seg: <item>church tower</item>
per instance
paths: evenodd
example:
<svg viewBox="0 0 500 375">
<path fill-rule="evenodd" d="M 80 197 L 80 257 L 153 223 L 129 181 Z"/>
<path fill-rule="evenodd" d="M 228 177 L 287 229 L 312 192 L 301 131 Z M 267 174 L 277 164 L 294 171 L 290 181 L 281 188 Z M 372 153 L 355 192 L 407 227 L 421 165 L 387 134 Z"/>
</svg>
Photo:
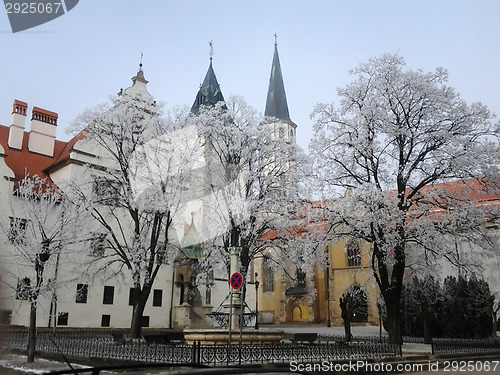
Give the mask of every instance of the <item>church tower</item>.
<svg viewBox="0 0 500 375">
<path fill-rule="evenodd" d="M 217 163 L 213 163 L 214 155 L 213 145 L 199 133 L 199 129 L 193 129 L 191 141 L 195 142 L 199 142 L 200 149 L 195 151 L 191 157 L 196 160 L 196 167 L 191 171 L 190 178 L 190 187 L 187 193 L 189 197 L 184 214 L 185 222 L 188 223 L 191 217 L 191 212 L 195 213 L 193 225 L 195 221 L 201 237 L 203 239 L 211 238 L 212 234 L 209 227 L 211 210 L 209 207 L 213 206 L 213 189 L 221 185 L 220 176 L 223 174 L 217 171 Z M 224 103 L 224 98 L 213 67 L 213 45 L 210 41 L 209 66 L 204 79 L 200 86 L 190 110 L 192 116 L 195 117 L 200 114 L 202 107 L 213 107 L 220 102 Z"/>
<path fill-rule="evenodd" d="M 266 103 L 264 115 L 268 118 L 269 123 L 273 129 L 273 137 L 279 138 L 283 138 L 289 142 L 295 144 L 296 142 L 296 130 L 297 126 L 290 118 L 286 96 L 280 63 L 277 45 L 277 36 L 275 35 L 274 53 L 270 77 Z"/>
<path fill-rule="evenodd" d="M 191 108 L 191 112 L 196 115 L 199 113 L 200 106 L 204 105 L 208 106 L 212 106 L 221 101 L 223 102 L 224 98 L 221 91 L 214 71 L 212 66 L 213 54 L 213 46 L 210 41 L 211 52 L 210 50 L 210 62 L 209 67 L 203 82 L 201 85 L 194 102 Z"/>
</svg>

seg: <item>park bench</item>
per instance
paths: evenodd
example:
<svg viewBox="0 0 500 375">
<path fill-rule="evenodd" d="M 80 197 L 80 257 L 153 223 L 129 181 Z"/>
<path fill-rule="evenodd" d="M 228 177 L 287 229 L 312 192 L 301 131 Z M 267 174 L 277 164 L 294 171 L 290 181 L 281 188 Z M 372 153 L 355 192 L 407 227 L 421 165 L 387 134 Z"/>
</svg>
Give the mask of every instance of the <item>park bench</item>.
<svg viewBox="0 0 500 375">
<path fill-rule="evenodd" d="M 312 344 L 315 340 L 316 341 L 318 334 L 316 333 L 294 333 L 294 335 L 292 339 L 292 342 L 298 342 L 302 343 L 304 342 L 308 342 Z"/>
</svg>

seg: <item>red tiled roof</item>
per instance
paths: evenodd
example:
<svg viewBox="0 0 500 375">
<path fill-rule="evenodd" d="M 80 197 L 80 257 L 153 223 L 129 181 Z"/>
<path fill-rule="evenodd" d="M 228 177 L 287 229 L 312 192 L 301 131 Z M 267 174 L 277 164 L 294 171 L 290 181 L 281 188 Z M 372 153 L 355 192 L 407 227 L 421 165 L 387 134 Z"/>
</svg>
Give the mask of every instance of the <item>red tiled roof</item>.
<svg viewBox="0 0 500 375">
<path fill-rule="evenodd" d="M 24 132 L 22 150 L 13 149 L 8 147 L 9 127 L 0 125 L 0 143 L 3 147 L 6 156 L 4 160 L 9 168 L 14 172 L 16 182 L 22 180 L 27 173 L 31 176 L 37 175 L 43 179 L 49 176 L 43 171 L 54 163 L 55 158 L 53 157 L 42 155 L 28 151 L 29 132 Z M 54 155 L 59 155 L 67 143 L 56 140 L 54 147 Z"/>
<path fill-rule="evenodd" d="M 41 178 L 47 178 L 48 183 L 51 184 L 49 173 L 50 169 L 64 162 L 69 159 L 70 153 L 72 148 L 77 141 L 85 137 L 82 132 L 68 142 L 55 140 L 53 157 L 30 152 L 28 149 L 29 133 L 24 131 L 22 150 L 13 149 L 8 146 L 9 131 L 10 127 L 0 125 L 0 144 L 4 148 L 4 152 L 6 156 L 4 160 L 7 165 L 14 173 L 16 183 L 23 179 L 27 175 L 33 176 L 37 175 Z"/>
<path fill-rule="evenodd" d="M 449 182 L 440 183 L 432 185 L 424 186 L 419 193 L 419 196 L 425 197 L 426 193 L 435 191 L 444 190 L 448 193 L 450 193 L 450 197 L 457 200 L 482 202 L 491 201 L 495 201 L 500 199 L 498 195 L 492 193 L 488 193 L 486 188 L 492 184 L 486 180 L 470 179 L 464 181 L 460 180 Z"/>
<path fill-rule="evenodd" d="M 291 229 L 284 230 L 282 233 L 286 233 L 285 237 L 288 236 L 304 237 L 308 235 L 312 231 L 317 233 L 321 231 L 323 235 L 326 234 L 328 229 L 327 221 L 312 223 Z M 274 230 L 270 230 L 260 237 L 259 240 L 274 240 L 281 236 L 278 231 Z"/>
<path fill-rule="evenodd" d="M 460 180 L 456 181 L 440 183 L 423 187 L 419 193 L 419 197 L 425 197 L 426 193 L 432 192 L 445 191 L 450 198 L 457 200 L 477 202 L 478 206 L 494 204 L 500 205 L 500 196 L 486 191 L 489 184 L 486 180 L 471 179 L 464 181 Z M 304 237 L 309 232 L 308 227 L 314 227 L 318 230 L 322 230 L 325 235 L 328 229 L 327 226 L 328 219 L 324 214 L 316 218 L 309 217 L 309 224 L 294 228 L 284 230 L 282 233 L 286 233 L 286 236 L 293 235 L 300 237 Z M 305 203 L 301 211 L 300 218 L 307 218 L 309 213 L 317 210 L 317 213 L 321 213 L 321 209 L 332 206 L 335 202 L 328 200 Z M 261 240 L 274 240 L 281 236 L 279 232 L 275 230 L 270 230 L 259 238 Z M 440 202 L 434 201 L 435 197 L 427 203 L 438 206 Z M 395 195 L 396 191 L 390 191 L 389 195 Z M 432 210 L 431 214 L 443 210 Z M 413 207 L 413 211 L 418 210 L 418 207 Z M 488 221 L 490 219 L 484 218 Z"/>
<path fill-rule="evenodd" d="M 64 166 L 67 161 L 69 161 L 71 152 L 75 143 L 78 141 L 86 138 L 83 130 L 65 144 L 58 156 L 54 151 L 54 157 L 55 155 L 54 161 L 45 171 L 55 168 L 56 170 L 60 166 Z"/>
</svg>

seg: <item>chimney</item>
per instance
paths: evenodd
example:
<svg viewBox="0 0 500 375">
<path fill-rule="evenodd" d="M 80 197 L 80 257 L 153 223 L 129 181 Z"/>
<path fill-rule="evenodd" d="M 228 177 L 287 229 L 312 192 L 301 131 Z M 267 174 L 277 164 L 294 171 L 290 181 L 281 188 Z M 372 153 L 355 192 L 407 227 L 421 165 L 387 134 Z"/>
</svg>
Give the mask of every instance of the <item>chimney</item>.
<svg viewBox="0 0 500 375">
<path fill-rule="evenodd" d="M 11 125 L 9 131 L 8 146 L 11 148 L 21 150 L 22 148 L 24 134 L 25 124 L 27 109 L 27 103 L 18 100 L 14 100 L 12 116 Z"/>
<path fill-rule="evenodd" d="M 32 114 L 30 135 L 29 133 L 28 151 L 52 157 L 54 152 L 54 148 L 58 115 L 57 113 L 45 110 L 37 107 L 33 107 Z"/>
</svg>

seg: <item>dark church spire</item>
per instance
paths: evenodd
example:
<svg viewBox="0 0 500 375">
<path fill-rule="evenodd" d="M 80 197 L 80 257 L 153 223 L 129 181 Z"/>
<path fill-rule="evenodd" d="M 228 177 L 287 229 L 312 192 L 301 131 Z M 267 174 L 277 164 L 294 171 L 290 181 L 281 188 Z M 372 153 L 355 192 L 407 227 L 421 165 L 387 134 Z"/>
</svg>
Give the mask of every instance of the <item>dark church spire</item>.
<svg viewBox="0 0 500 375">
<path fill-rule="evenodd" d="M 204 80 L 201 85 L 195 100 L 191 108 L 191 112 L 194 114 L 198 114 L 201 105 L 214 106 L 218 101 L 225 101 L 212 66 L 213 54 L 213 45 L 210 41 L 210 62 L 209 67 Z"/>
<path fill-rule="evenodd" d="M 274 117 L 280 120 L 292 123 L 289 114 L 285 91 L 277 46 L 277 37 L 275 33 L 275 42 L 274 53 L 271 72 L 267 97 L 266 105 L 264 114 L 265 116 Z"/>
</svg>

